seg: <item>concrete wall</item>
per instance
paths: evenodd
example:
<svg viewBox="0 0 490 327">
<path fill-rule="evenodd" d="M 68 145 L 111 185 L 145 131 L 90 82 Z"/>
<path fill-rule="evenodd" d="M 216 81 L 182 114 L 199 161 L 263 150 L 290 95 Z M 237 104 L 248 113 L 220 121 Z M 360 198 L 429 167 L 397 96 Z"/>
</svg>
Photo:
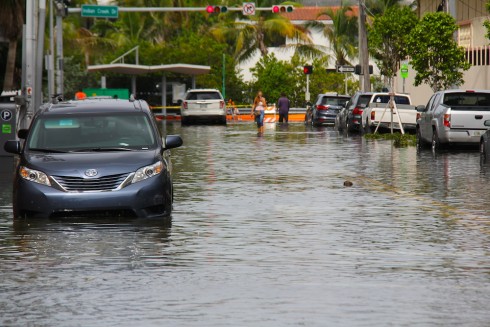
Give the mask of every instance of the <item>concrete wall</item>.
<svg viewBox="0 0 490 327">
<path fill-rule="evenodd" d="M 462 89 L 468 90 L 475 89 L 490 89 L 490 66 L 472 66 L 469 70 L 465 72 L 464 77 L 465 83 L 459 87 Z M 416 87 L 413 85 L 416 72 L 409 65 L 409 76 L 405 82 L 405 92 L 411 96 L 413 104 L 417 105 L 426 104 L 433 93 L 432 89 L 428 85 L 424 84 Z M 395 87 L 397 92 L 402 92 L 403 80 L 399 75 L 396 80 Z"/>
</svg>

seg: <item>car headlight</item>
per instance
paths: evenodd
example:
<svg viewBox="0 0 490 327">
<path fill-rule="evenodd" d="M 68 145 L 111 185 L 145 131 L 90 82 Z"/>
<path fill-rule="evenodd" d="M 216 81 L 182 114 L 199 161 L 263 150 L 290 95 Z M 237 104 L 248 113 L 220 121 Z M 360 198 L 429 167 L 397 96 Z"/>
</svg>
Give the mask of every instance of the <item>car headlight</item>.
<svg viewBox="0 0 490 327">
<path fill-rule="evenodd" d="M 143 167 L 137 170 L 132 180 L 132 184 L 149 178 L 160 174 L 162 171 L 164 167 L 163 162 L 159 161 L 155 163 L 155 164 Z"/>
<path fill-rule="evenodd" d="M 51 184 L 47 175 L 43 172 L 27 168 L 28 167 L 21 166 L 19 172 L 20 176 L 24 179 L 33 182 L 49 186 L 51 186 Z"/>
</svg>

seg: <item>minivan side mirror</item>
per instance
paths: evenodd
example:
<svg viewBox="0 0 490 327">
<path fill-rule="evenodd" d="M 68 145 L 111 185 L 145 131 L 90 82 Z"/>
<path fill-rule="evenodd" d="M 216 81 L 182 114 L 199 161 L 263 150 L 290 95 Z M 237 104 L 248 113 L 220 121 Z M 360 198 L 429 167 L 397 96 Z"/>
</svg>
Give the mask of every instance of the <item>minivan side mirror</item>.
<svg viewBox="0 0 490 327">
<path fill-rule="evenodd" d="M 485 126 L 490 127 L 490 120 L 485 120 L 484 123 Z"/>
<path fill-rule="evenodd" d="M 10 141 L 6 141 L 4 145 L 4 150 L 9 153 L 18 154 L 22 153 L 21 152 L 21 146 L 20 141 L 14 140 L 8 140 Z"/>
<path fill-rule="evenodd" d="M 424 105 L 420 105 L 416 106 L 416 111 L 419 112 L 425 112 L 426 110 L 426 106 Z"/>
<path fill-rule="evenodd" d="M 18 130 L 17 134 L 20 139 L 26 139 L 28 135 L 29 130 L 27 129 L 22 129 Z"/>
<path fill-rule="evenodd" d="M 181 137 L 178 135 L 167 135 L 165 139 L 165 149 L 170 149 L 179 147 L 183 145 L 183 141 Z"/>
</svg>

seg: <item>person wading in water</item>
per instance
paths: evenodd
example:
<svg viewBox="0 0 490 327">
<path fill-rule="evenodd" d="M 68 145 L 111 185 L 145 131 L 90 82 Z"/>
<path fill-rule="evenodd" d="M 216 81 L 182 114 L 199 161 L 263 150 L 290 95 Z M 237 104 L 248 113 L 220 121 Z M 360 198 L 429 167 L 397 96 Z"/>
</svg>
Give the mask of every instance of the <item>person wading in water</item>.
<svg viewBox="0 0 490 327">
<path fill-rule="evenodd" d="M 264 132 L 264 113 L 265 107 L 267 103 L 265 98 L 263 96 L 262 91 L 259 91 L 256 96 L 253 103 L 251 115 L 255 117 L 255 121 L 257 124 L 259 134 L 263 134 Z"/>
</svg>

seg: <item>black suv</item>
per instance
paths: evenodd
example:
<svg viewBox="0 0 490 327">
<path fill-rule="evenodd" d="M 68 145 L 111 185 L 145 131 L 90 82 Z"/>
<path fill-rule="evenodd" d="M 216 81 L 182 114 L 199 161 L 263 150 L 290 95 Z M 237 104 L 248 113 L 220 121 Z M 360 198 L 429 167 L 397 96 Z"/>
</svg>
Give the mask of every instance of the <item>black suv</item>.
<svg viewBox="0 0 490 327">
<path fill-rule="evenodd" d="M 319 94 L 312 107 L 308 109 L 305 115 L 305 123 L 314 125 L 312 126 L 329 125 L 335 125 L 335 119 L 337 115 L 350 99 L 350 96 L 346 95 L 339 95 L 336 93 L 327 93 L 325 94 Z"/>
<path fill-rule="evenodd" d="M 25 140 L 23 147 L 20 141 L 7 141 L 4 146 L 6 151 L 21 156 L 15 173 L 13 191 L 13 203 L 14 219 L 33 217 L 57 218 L 62 217 L 156 217 L 170 216 L 172 210 L 173 194 L 171 174 L 170 149 L 182 146 L 181 136 L 169 135 L 163 140 L 147 103 L 139 100 L 89 100 L 71 101 L 45 105 L 39 109 L 33 119 L 30 130 L 18 130 L 18 137 Z"/>
</svg>

